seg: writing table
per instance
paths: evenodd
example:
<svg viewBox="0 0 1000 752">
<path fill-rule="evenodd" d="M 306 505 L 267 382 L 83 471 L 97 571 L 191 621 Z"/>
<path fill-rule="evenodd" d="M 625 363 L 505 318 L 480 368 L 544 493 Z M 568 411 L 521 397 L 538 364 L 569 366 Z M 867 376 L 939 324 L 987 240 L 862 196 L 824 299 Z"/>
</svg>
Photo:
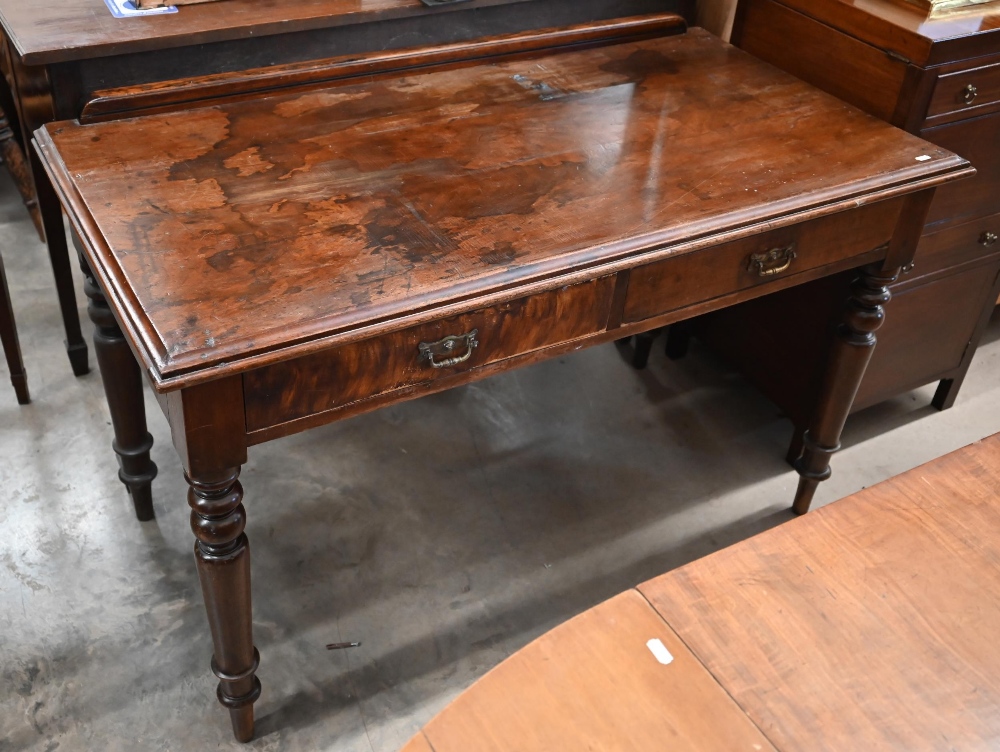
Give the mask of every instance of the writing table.
<svg viewBox="0 0 1000 752">
<path fill-rule="evenodd" d="M 881 323 L 888 284 L 912 255 L 935 186 L 974 173 L 966 161 L 870 117 L 669 16 L 609 23 L 599 44 L 600 27 L 533 32 L 471 46 L 468 61 L 430 49 L 360 64 L 331 61 L 344 80 L 294 84 L 263 97 L 235 93 L 179 111 L 156 112 L 147 101 L 142 117 L 50 124 L 35 132 L 38 151 L 78 235 L 88 267 L 87 292 L 123 470 L 134 480 L 149 454 L 130 450 L 142 410 L 141 381 L 134 354 L 168 419 L 188 479 L 196 558 L 213 637 L 219 701 L 230 710 L 237 739 L 252 737 L 258 661 L 251 634 L 249 553 L 239 469 L 255 444 L 591 345 L 607 342 L 835 272 L 859 268 L 808 431 L 794 507 L 804 513 L 823 478 Z M 129 485 L 140 517 L 151 516 L 148 481 Z"/>
</svg>

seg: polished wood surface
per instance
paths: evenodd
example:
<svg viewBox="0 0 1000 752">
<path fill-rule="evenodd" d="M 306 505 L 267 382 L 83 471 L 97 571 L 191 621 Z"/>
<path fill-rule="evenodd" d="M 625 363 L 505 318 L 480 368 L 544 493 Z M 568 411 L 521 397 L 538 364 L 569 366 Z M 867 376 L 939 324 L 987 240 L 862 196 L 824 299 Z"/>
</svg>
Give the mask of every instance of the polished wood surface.
<svg viewBox="0 0 1000 752">
<path fill-rule="evenodd" d="M 694 752 L 773 752 L 774 748 L 640 594 L 631 589 L 557 627 L 504 661 L 469 688 L 424 727 L 423 734 L 435 752 L 548 752 L 559 749 L 592 749 L 610 752 L 651 752 L 665 749 Z M 661 663 L 646 644 L 658 639 L 673 661 Z"/>
<path fill-rule="evenodd" d="M 390 318 L 504 294 L 511 288 L 592 271 L 604 264 L 632 265 L 691 250 L 690 238 L 730 232 L 736 236 L 834 211 L 861 196 L 892 190 L 902 182 L 942 176 L 962 169 L 965 162 L 849 109 L 700 32 L 678 37 L 550 56 L 542 67 L 527 59 L 226 104 L 121 122 L 51 125 L 36 134 L 59 189 L 96 247 L 92 250 L 127 316 L 140 357 L 162 389 L 186 375 L 186 381 L 242 370 L 333 343 Z M 774 179 L 778 161 L 765 156 L 780 149 L 781 180 Z"/>
<path fill-rule="evenodd" d="M 435 752 L 422 732 L 416 735 L 409 740 L 399 752 Z"/>
<path fill-rule="evenodd" d="M 389 76 L 410 69 L 457 64 L 479 58 L 516 54 L 523 55 L 540 50 L 598 45 L 663 36 L 686 30 L 684 19 L 672 12 L 618 19 L 610 28 L 607 22 L 591 22 L 550 29 L 539 29 L 423 48 L 382 51 L 364 55 L 349 55 L 178 79 L 173 79 L 95 91 L 80 114 L 80 121 L 85 123 L 163 111 L 175 111 L 207 102 L 218 103 L 232 99 L 240 99 L 293 87 L 297 89 L 320 88 L 335 82 L 361 78 L 367 81 L 373 76 Z"/>
<path fill-rule="evenodd" d="M 28 5 L 18 0 L 0 0 L 0 68 L 7 85 L 0 84 L 0 104 L 11 119 L 18 144 L 28 152 L 32 133 L 46 121 L 78 117 L 98 90 L 152 84 L 227 72 L 236 75 L 255 68 L 313 61 L 335 54 L 356 57 L 408 46 L 467 42 L 472 39 L 632 15 L 678 11 L 693 14 L 693 0 L 477 0 L 429 9 L 417 0 L 234 0 L 180 9 L 181 13 L 153 17 L 114 19 L 101 0 L 69 0 L 55 4 Z M 25 183 L 28 205 L 37 205 L 41 226 L 45 229 L 66 335 L 67 352 L 75 375 L 88 372 L 87 351 L 80 327 L 59 203 L 33 152 L 30 157 L 31 184 Z"/>
<path fill-rule="evenodd" d="M 648 331 L 704 312 L 861 266 L 812 409 L 795 510 L 803 513 L 827 469 L 889 297 L 883 285 L 912 259 L 923 219 L 936 187 L 974 173 L 966 161 L 853 110 L 700 31 L 642 41 L 622 41 L 623 20 L 604 22 L 607 46 L 506 51 L 501 57 L 315 87 L 312 81 L 269 96 L 91 124 L 55 123 L 36 131 L 39 154 L 60 193 L 103 301 L 135 353 L 168 419 L 188 482 L 197 562 L 213 637 L 219 701 L 230 710 L 235 736 L 252 737 L 258 658 L 252 640 L 249 555 L 239 473 L 253 444 L 589 346 Z M 135 374 L 101 357 L 102 374 L 115 411 L 143 410 Z M 113 421 L 121 463 L 136 456 L 123 437 L 139 424 L 134 416 Z M 629 299 L 656 300 L 648 279 L 682 302 L 639 312 Z M 672 280 L 700 269 L 697 296 Z"/>
<path fill-rule="evenodd" d="M 1000 587 L 1000 509 L 996 502 L 1000 478 L 1000 436 L 994 436 L 646 583 L 638 588 L 778 749 L 843 750 L 993 750 L 1000 740 L 1000 603 L 992 596 Z"/>
</svg>

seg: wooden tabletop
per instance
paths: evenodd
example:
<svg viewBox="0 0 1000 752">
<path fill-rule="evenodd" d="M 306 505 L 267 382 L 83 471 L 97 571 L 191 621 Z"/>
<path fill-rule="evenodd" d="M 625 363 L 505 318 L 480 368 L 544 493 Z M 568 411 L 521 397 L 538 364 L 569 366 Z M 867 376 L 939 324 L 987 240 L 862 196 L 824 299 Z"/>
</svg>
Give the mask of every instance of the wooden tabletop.
<svg viewBox="0 0 1000 752">
<path fill-rule="evenodd" d="M 404 752 L 525 752 L 557 749 L 646 750 L 863 750 L 874 752 L 990 752 L 1000 749 L 1000 509 L 1000 434 L 661 576 L 604 603 L 554 629 L 495 668 L 444 709 L 404 748 Z M 659 638 L 674 661 L 665 665 L 652 660 L 644 642 Z"/>
<path fill-rule="evenodd" d="M 404 748 L 404 752 L 551 752 L 555 750 L 600 750 L 604 752 L 633 752 L 663 750 L 674 752 L 774 752 L 774 748 L 642 597 L 632 589 L 558 626 L 499 665 L 441 712 Z"/>
<path fill-rule="evenodd" d="M 358 331 L 389 321 L 470 309 L 532 285 L 550 288 L 645 261 L 828 214 L 969 172 L 964 160 L 863 114 L 697 29 L 687 35 L 358 83 L 121 121 L 49 124 L 35 134 L 52 177 L 93 251 L 93 260 L 153 380 L 242 370 L 355 338 Z"/>
<path fill-rule="evenodd" d="M 55 2 L 39 3 L 22 0 L 0 0 L 0 24 L 27 65 L 36 65 L 282 33 L 286 33 L 431 13 L 447 13 L 456 9 L 455 5 L 430 8 L 417 0 L 223 0 L 179 7 L 178 13 L 115 19 L 103 0 L 59 0 Z M 532 0 L 471 0 L 458 5 L 458 9 L 536 1 Z"/>
<path fill-rule="evenodd" d="M 778 749 L 936 751 L 1000 750 L 1000 511 L 1000 439 L 997 435 L 660 577 L 638 588 Z"/>
</svg>

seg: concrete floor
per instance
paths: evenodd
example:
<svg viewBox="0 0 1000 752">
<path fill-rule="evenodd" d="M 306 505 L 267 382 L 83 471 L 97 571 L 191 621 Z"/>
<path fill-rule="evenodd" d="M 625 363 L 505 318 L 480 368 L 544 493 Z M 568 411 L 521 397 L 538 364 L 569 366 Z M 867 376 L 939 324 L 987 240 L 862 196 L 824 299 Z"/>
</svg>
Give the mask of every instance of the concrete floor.
<svg viewBox="0 0 1000 752">
<path fill-rule="evenodd" d="M 680 363 L 668 363 L 658 346 L 648 370 L 636 373 L 611 344 L 252 449 L 243 474 L 253 553 L 255 638 L 262 655 L 256 750 L 394 750 L 469 683 L 533 638 L 565 619 L 645 579 L 787 520 L 796 476 L 782 461 L 790 427 L 773 406 L 698 347 Z M 231 740 L 228 717 L 215 700 L 210 641 L 193 563 L 184 483 L 164 419 L 150 396 L 147 402 L 160 476 L 154 486 L 157 520 L 143 525 L 135 521 L 110 449 L 111 430 L 98 373 L 74 379 L 67 363 L 48 261 L 5 174 L 0 179 L 0 246 L 6 261 L 34 402 L 19 408 L 0 368 L 0 750 L 183 750 L 246 749 Z M 832 480 L 820 487 L 817 505 L 842 496 L 1000 430 L 1000 326 L 995 321 L 955 408 L 942 414 L 929 407 L 931 387 L 852 417 Z M 359 649 L 327 652 L 326 642 L 361 640 Z"/>
</svg>

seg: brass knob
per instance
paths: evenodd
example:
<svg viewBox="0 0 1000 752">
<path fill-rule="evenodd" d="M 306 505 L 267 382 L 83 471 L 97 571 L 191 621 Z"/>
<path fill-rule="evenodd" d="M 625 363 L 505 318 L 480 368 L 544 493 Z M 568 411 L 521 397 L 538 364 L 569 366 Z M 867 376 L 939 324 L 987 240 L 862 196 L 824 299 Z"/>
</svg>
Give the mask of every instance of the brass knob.
<svg viewBox="0 0 1000 752">
<path fill-rule="evenodd" d="M 964 87 L 959 96 L 960 100 L 966 104 L 972 104 L 976 98 L 978 93 L 978 89 L 974 84 L 969 84 Z"/>
<path fill-rule="evenodd" d="M 998 239 L 998 235 L 995 233 L 987 231 L 982 234 L 979 239 L 979 243 L 984 246 L 991 246 L 995 244 Z"/>
</svg>

